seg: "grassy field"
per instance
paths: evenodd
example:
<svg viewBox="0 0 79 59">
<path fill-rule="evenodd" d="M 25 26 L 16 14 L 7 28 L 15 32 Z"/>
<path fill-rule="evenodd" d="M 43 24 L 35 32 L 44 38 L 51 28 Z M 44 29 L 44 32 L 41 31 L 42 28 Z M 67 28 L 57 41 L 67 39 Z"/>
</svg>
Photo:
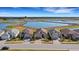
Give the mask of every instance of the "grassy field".
<svg viewBox="0 0 79 59">
<path fill-rule="evenodd" d="M 69 28 L 79 28 L 79 25 L 70 25 L 72 26 L 68 26 L 58 27 L 54 28 L 58 31 L 62 30 L 60 29 Z"/>
</svg>

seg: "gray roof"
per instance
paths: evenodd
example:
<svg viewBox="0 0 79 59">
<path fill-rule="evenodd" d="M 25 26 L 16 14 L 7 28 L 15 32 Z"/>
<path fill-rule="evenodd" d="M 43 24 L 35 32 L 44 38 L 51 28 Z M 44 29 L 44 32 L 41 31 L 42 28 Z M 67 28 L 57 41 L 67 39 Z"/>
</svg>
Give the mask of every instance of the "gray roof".
<svg viewBox="0 0 79 59">
<path fill-rule="evenodd" d="M 41 38 L 45 38 L 46 37 L 46 33 L 41 29 L 37 29 L 37 31 L 33 34 L 34 38 L 41 39 Z"/>
<path fill-rule="evenodd" d="M 10 35 L 8 33 L 4 33 L 1 37 L 2 40 L 6 40 L 10 39 Z"/>
<path fill-rule="evenodd" d="M 27 40 L 28 39 L 32 39 L 32 35 L 29 33 L 29 29 L 25 29 L 24 31 L 19 34 L 19 35 L 21 38 L 22 39 Z"/>
<path fill-rule="evenodd" d="M 4 30 L 0 30 L 0 35 L 3 31 Z"/>
<path fill-rule="evenodd" d="M 48 32 L 48 36 L 53 40 L 55 40 L 59 38 L 60 34 L 60 33 L 53 29 L 54 30 L 49 30 Z"/>
<path fill-rule="evenodd" d="M 19 30 L 17 29 L 12 29 L 6 32 L 13 38 L 18 36 L 19 34 Z"/>
<path fill-rule="evenodd" d="M 6 32 L 4 30 L 0 30 L 0 36 L 4 34 Z"/>
</svg>

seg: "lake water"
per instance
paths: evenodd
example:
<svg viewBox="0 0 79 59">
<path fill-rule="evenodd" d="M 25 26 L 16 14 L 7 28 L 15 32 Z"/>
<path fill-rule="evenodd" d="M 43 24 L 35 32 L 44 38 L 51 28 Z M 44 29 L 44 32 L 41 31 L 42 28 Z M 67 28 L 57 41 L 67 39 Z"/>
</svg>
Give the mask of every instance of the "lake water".
<svg viewBox="0 0 79 59">
<path fill-rule="evenodd" d="M 79 20 L 47 20 L 50 22 L 62 23 L 74 24 L 79 24 Z"/>
<path fill-rule="evenodd" d="M 72 20 L 48 20 L 50 21 L 42 22 L 34 22 L 30 21 L 29 23 L 29 21 L 24 24 L 24 26 L 28 27 L 37 28 L 46 28 L 51 27 L 62 26 L 66 26 L 70 24 L 79 24 L 79 20 L 75 21 L 75 20 L 70 21 Z M 4 23 L 0 23 L 0 29 L 5 29 L 9 24 Z M 11 20 L 9 20 L 9 22 L 14 22 Z M 17 21 L 15 20 L 14 20 L 15 22 Z"/>
<path fill-rule="evenodd" d="M 6 29 L 6 28 L 8 25 L 9 24 L 1 23 L 0 24 L 0 29 Z"/>
<path fill-rule="evenodd" d="M 49 22 L 26 22 L 28 23 L 24 24 L 24 26 L 35 28 L 46 28 L 50 27 L 63 26 L 67 26 L 68 24 L 57 23 Z"/>
</svg>

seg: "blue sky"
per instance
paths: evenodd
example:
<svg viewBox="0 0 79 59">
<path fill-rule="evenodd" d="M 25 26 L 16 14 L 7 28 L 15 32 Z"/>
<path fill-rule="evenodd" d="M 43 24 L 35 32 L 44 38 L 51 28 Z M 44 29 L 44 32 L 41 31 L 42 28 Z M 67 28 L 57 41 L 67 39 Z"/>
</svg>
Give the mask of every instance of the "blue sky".
<svg viewBox="0 0 79 59">
<path fill-rule="evenodd" d="M 77 7 L 0 7 L 0 16 L 9 16 L 16 17 L 14 16 L 21 17 L 19 16 L 23 17 L 21 16 L 34 17 L 79 17 L 79 8 Z"/>
</svg>

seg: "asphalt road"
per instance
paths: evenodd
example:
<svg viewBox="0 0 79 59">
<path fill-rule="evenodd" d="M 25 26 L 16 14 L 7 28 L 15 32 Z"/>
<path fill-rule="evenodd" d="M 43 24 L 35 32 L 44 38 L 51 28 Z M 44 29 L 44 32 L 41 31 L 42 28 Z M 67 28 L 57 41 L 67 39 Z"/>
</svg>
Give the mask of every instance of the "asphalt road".
<svg viewBox="0 0 79 59">
<path fill-rule="evenodd" d="M 9 49 L 22 49 L 20 48 L 27 49 L 31 49 L 35 50 L 33 49 L 38 50 L 64 50 L 77 51 L 79 50 L 79 44 L 62 44 L 58 41 L 54 41 L 53 44 L 41 44 L 37 43 L 31 44 L 26 42 L 22 44 L 4 44 L 5 40 L 4 42 L 2 41 L 0 41 L 0 48 L 4 47 L 2 46 L 7 46 L 11 48 Z"/>
</svg>

